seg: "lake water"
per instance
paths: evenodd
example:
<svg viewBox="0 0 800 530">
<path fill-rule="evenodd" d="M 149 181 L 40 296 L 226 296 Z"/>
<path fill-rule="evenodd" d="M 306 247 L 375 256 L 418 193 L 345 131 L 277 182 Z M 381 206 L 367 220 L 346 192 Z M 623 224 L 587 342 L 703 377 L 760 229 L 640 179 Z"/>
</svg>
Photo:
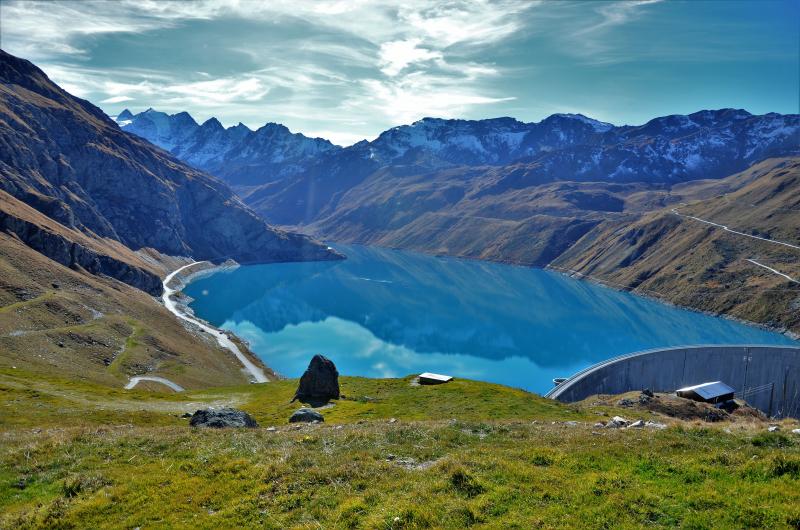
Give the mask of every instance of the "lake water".
<svg viewBox="0 0 800 530">
<path fill-rule="evenodd" d="M 246 266 L 197 279 L 185 289 L 196 315 L 249 341 L 254 352 L 270 367 L 289 378 L 301 375 L 313 355 L 320 352 L 333 360 L 343 376 L 396 377 L 427 371 L 504 384 L 542 393 L 552 388 L 552 378 L 567 376 L 592 364 L 622 354 L 650 348 L 695 344 L 797 344 L 787 337 L 742 324 L 681 309 L 544 270 L 357 246 L 337 246 L 349 259 L 337 262 L 275 264 Z"/>
</svg>

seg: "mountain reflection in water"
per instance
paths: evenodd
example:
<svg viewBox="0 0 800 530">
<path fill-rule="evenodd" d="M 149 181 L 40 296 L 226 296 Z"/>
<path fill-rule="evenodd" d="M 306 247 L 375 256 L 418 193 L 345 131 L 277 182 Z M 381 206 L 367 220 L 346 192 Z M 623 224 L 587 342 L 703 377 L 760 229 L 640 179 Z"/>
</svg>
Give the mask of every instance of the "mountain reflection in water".
<svg viewBox="0 0 800 530">
<path fill-rule="evenodd" d="M 634 295 L 575 280 L 549 271 L 367 247 L 336 245 L 349 259 L 340 262 L 294 263 L 245 266 L 198 279 L 184 291 L 196 300 L 190 305 L 198 316 L 239 334 L 269 366 L 288 377 L 299 377 L 312 355 L 319 352 L 335 360 L 341 374 L 377 377 L 398 377 L 425 370 L 506 384 L 538 392 L 549 390 L 553 377 L 565 376 L 601 360 L 642 349 L 689 344 L 795 343 L 786 337 L 735 322 L 669 306 Z"/>
</svg>

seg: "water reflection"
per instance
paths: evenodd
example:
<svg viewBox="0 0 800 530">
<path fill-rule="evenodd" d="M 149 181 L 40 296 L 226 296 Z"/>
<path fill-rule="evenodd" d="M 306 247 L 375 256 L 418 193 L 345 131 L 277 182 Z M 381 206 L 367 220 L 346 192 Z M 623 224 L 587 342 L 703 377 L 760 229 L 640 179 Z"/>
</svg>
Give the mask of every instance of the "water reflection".
<svg viewBox="0 0 800 530">
<path fill-rule="evenodd" d="M 249 266 L 199 279 L 187 288 L 195 313 L 213 323 L 234 330 L 252 343 L 254 351 L 276 370 L 290 376 L 299 376 L 313 353 L 323 353 L 334 359 L 343 374 L 374 376 L 397 376 L 423 370 L 446 372 L 457 376 L 488 380 L 539 391 L 548 390 L 552 379 L 618 354 L 654 347 L 706 343 L 792 343 L 786 337 L 729 321 L 679 309 L 542 270 L 427 256 L 375 248 L 339 246 L 349 260 L 336 262 Z"/>
</svg>

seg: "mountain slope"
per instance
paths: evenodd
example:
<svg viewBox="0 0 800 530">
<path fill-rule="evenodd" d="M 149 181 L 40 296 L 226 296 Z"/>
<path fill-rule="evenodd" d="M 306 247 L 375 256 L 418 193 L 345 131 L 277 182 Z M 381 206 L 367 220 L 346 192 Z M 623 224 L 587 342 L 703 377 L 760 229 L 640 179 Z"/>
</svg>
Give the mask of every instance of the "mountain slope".
<svg viewBox="0 0 800 530">
<path fill-rule="evenodd" d="M 115 118 L 124 131 L 136 134 L 161 147 L 188 164 L 217 176 L 233 185 L 246 185 L 259 184 L 283 178 L 301 172 L 309 160 L 322 153 L 341 149 L 322 138 L 309 138 L 301 134 L 293 134 L 284 125 L 269 123 L 254 132 L 240 122 L 237 126 L 225 128 L 214 117 L 200 125 L 186 112 L 171 115 L 151 109 L 134 115 L 126 109 Z"/>
<path fill-rule="evenodd" d="M 338 254 L 304 236 L 273 229 L 239 201 L 223 183 L 180 162 L 140 138 L 123 132 L 97 108 L 64 92 L 32 64 L 0 51 L 0 368 L 85 380 L 121 388 L 134 376 L 162 376 L 187 389 L 249 382 L 238 360 L 218 345 L 215 339 L 180 322 L 152 297 L 162 293 L 162 276 L 187 261 L 166 254 L 221 261 L 231 257 L 241 262 L 339 258 Z M 164 392 L 169 387 L 147 382 L 146 387 Z"/>
<path fill-rule="evenodd" d="M 326 247 L 305 237 L 273 229 L 250 210 L 221 182 L 181 163 L 137 137 L 123 132 L 96 107 L 65 92 L 50 81 L 44 73 L 29 62 L 0 51 L 0 188 L 63 225 L 96 237 L 118 241 L 135 250 L 151 246 L 162 253 L 214 260 L 232 258 L 240 262 L 260 262 L 336 258 Z"/>
<path fill-rule="evenodd" d="M 7 232 L 0 232 L 0 369 L 16 373 L 26 371 L 41 376 L 55 375 L 75 381 L 88 381 L 122 389 L 132 375 L 156 375 L 167 378 L 188 389 L 231 384 L 246 384 L 249 380 L 238 361 L 206 334 L 192 332 L 147 293 L 101 274 L 90 274 L 80 266 L 71 268 L 54 261 Z M 163 273 L 150 262 L 154 279 Z M 152 389 L 164 392 L 170 389 L 160 386 Z M 95 403 L 92 409 L 100 411 Z"/>
<path fill-rule="evenodd" d="M 284 225 L 312 224 L 336 211 L 341 197 L 363 182 L 368 182 L 385 167 L 407 175 L 428 175 L 436 171 L 484 171 L 488 178 L 484 194 L 499 194 L 510 189 L 523 189 L 554 181 L 646 182 L 653 184 L 671 184 L 704 178 L 722 178 L 768 157 L 798 154 L 800 147 L 800 116 L 772 114 L 757 116 L 738 109 L 705 110 L 688 115 L 675 115 L 656 118 L 641 126 L 616 126 L 576 114 L 555 114 L 537 123 L 524 123 L 511 118 L 464 120 L 427 118 L 387 130 L 372 142 L 363 141 L 344 149 L 289 133 L 285 127 L 272 123 L 254 132 L 241 125 L 224 129 L 215 118 L 199 126 L 186 112 L 171 116 L 151 110 L 133 116 L 128 110 L 116 118 L 123 128 L 153 141 L 192 165 L 207 170 L 233 184 L 246 202 L 272 222 Z"/>
<path fill-rule="evenodd" d="M 767 160 L 744 173 L 731 176 L 726 180 L 745 184 L 738 190 L 675 206 L 644 214 L 632 221 L 609 220 L 599 224 L 550 264 L 552 268 L 702 310 L 729 315 L 800 334 L 800 285 L 763 267 L 769 267 L 800 281 L 800 250 L 768 241 L 730 232 L 684 216 L 690 216 L 728 226 L 733 230 L 800 246 L 800 209 L 798 205 L 798 184 L 800 180 L 800 158 Z M 675 201 L 682 201 L 698 192 L 687 185 L 676 192 Z M 697 186 L 704 189 L 708 184 L 701 182 Z"/>
</svg>

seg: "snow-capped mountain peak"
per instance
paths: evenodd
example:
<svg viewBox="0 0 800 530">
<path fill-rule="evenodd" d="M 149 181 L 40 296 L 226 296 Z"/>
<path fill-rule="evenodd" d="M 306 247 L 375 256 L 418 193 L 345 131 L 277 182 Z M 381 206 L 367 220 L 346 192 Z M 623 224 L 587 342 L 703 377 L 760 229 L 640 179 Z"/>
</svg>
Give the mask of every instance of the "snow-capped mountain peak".
<svg viewBox="0 0 800 530">
<path fill-rule="evenodd" d="M 729 173 L 744 164 L 769 156 L 797 153 L 800 148 L 800 116 L 773 114 L 755 116 L 742 109 L 704 110 L 687 115 L 662 116 L 639 126 L 616 126 L 579 114 L 554 114 L 538 122 L 526 123 L 508 117 L 479 120 L 448 119 L 428 117 L 386 130 L 371 142 L 361 141 L 347 148 L 338 147 L 325 140 L 293 133 L 282 124 L 268 123 L 254 131 L 241 124 L 226 129 L 214 117 L 199 126 L 186 112 L 170 116 L 150 109 L 142 114 L 122 113 L 116 118 L 123 129 L 145 137 L 187 162 L 237 184 L 255 184 L 300 174 L 314 167 L 316 172 L 333 175 L 345 170 L 349 176 L 384 166 L 415 166 L 431 169 L 456 166 L 497 166 L 514 163 L 536 163 L 541 178 L 637 180 L 674 182 L 725 171 Z"/>
<path fill-rule="evenodd" d="M 151 108 L 139 114 L 121 113 L 116 119 L 119 125 L 125 130 L 143 137 L 188 163 L 225 179 L 234 184 L 262 183 L 293 174 L 300 170 L 308 160 L 322 153 L 340 148 L 325 140 L 293 133 L 282 124 L 268 123 L 254 131 L 242 123 L 226 128 L 215 116 L 199 124 L 186 112 L 169 115 Z"/>
</svg>

